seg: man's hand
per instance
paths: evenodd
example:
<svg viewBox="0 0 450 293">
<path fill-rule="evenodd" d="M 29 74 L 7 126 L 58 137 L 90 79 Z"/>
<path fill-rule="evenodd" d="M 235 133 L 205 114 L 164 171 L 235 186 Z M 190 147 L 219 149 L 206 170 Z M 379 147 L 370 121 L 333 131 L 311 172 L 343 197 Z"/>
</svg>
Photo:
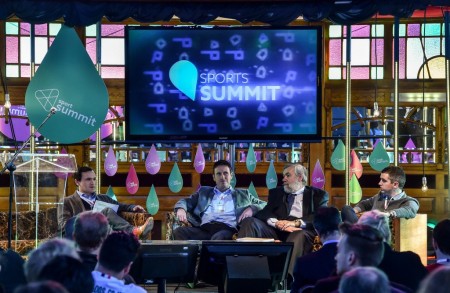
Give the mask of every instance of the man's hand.
<svg viewBox="0 0 450 293">
<path fill-rule="evenodd" d="M 244 219 L 248 217 L 252 217 L 253 216 L 253 212 L 251 208 L 252 207 L 249 207 L 245 209 L 241 215 L 238 220 L 238 224 L 239 223 Z"/>
<path fill-rule="evenodd" d="M 146 213 L 146 211 L 142 206 L 138 205 L 137 205 L 133 208 L 133 212 L 139 212 Z"/>
<path fill-rule="evenodd" d="M 295 222 L 293 221 L 283 220 L 279 220 L 275 225 L 276 228 L 283 231 L 288 232 L 292 232 L 302 230 L 301 228 L 295 227 Z"/>
<path fill-rule="evenodd" d="M 187 219 L 187 215 L 185 210 L 181 208 L 179 208 L 178 210 L 177 208 L 176 215 L 179 221 L 186 223 L 188 222 Z"/>
</svg>

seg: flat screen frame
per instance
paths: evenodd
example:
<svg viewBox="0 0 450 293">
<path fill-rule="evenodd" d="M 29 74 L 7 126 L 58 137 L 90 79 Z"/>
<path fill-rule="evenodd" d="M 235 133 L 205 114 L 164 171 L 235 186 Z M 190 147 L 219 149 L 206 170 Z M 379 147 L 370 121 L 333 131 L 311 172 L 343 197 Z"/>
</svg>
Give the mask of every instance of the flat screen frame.
<svg viewBox="0 0 450 293">
<path fill-rule="evenodd" d="M 213 27 L 191 26 L 174 26 L 162 27 L 148 26 L 149 27 L 127 26 L 125 32 L 125 129 L 126 140 L 131 143 L 154 142 L 191 142 L 232 143 L 239 142 L 320 142 L 322 138 L 322 68 L 322 60 L 323 44 L 322 27 L 318 26 L 301 26 L 279 27 L 225 27 L 217 26 Z M 307 134 L 298 133 L 290 134 L 275 133 L 269 135 L 256 133 L 242 133 L 237 131 L 233 134 L 228 134 L 224 135 L 220 133 L 214 134 L 201 134 L 191 133 L 187 134 L 182 131 L 176 134 L 138 134 L 132 129 L 133 109 L 133 99 L 130 94 L 131 88 L 130 83 L 131 69 L 128 64 L 132 54 L 129 49 L 131 40 L 130 35 L 130 31 L 145 30 L 161 30 L 183 30 L 187 33 L 205 29 L 210 30 L 217 30 L 217 34 L 222 30 L 232 30 L 236 31 L 243 30 L 253 30 L 260 32 L 267 30 L 278 30 L 281 32 L 289 30 L 312 30 L 316 35 L 316 77 L 317 81 L 316 92 L 316 122 L 315 120 L 316 129 L 315 133 Z M 220 116 L 215 118 L 220 120 Z"/>
</svg>

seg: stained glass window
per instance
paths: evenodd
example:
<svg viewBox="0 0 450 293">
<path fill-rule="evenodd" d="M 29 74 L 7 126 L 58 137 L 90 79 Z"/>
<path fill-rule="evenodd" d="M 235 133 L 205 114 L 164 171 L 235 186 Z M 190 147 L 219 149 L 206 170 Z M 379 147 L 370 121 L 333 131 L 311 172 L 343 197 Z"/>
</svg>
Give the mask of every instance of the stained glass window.
<svg viewBox="0 0 450 293">
<path fill-rule="evenodd" d="M 104 78 L 124 78 L 125 75 L 124 45 L 125 25 L 118 25 L 102 24 L 101 27 L 101 68 L 101 76 Z M 96 38 L 97 34 L 96 25 L 86 27 L 86 49 L 94 64 L 97 63 L 97 51 L 96 53 L 97 42 Z"/>
<path fill-rule="evenodd" d="M 383 67 L 384 63 L 384 25 L 380 24 L 365 24 L 363 25 L 355 25 L 351 26 L 351 36 L 352 40 L 351 47 L 351 75 L 352 79 L 383 79 L 384 75 L 384 71 Z M 331 25 L 329 29 L 329 61 L 328 78 L 331 80 L 340 80 L 346 78 L 346 55 L 347 39 L 346 41 L 347 30 L 346 26 L 335 25 Z"/>
<path fill-rule="evenodd" d="M 30 37 L 31 33 L 31 26 L 29 23 L 17 22 L 5 22 L 6 48 L 6 77 L 31 77 L 31 41 Z M 55 37 L 61 27 L 61 24 L 51 23 L 47 24 L 36 24 L 34 28 L 35 30 L 35 59 L 36 70 L 42 61 Z"/>
<path fill-rule="evenodd" d="M 427 79 L 432 78 L 445 78 L 444 28 L 442 23 L 425 23 L 423 24 L 415 23 L 409 24 L 400 24 L 399 29 L 399 79 L 420 79 L 424 77 Z M 424 62 L 427 64 L 425 71 L 422 71 Z"/>
</svg>

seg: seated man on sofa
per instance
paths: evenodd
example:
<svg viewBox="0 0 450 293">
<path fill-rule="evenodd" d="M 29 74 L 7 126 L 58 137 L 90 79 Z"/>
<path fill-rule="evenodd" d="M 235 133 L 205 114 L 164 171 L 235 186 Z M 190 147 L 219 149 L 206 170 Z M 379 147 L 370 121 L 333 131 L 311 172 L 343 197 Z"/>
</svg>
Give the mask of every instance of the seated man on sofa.
<svg viewBox="0 0 450 293">
<path fill-rule="evenodd" d="M 108 196 L 103 194 L 96 194 L 95 189 L 96 175 L 92 168 L 84 166 L 82 165 L 74 175 L 75 182 L 79 189 L 73 194 L 63 199 L 63 210 L 62 214 L 58 215 L 58 224 L 60 231 L 64 234 L 69 232 L 65 230 L 67 222 L 71 223 L 70 231 L 73 232 L 73 227 L 74 217 L 84 211 L 92 210 L 96 201 L 100 201 L 119 206 L 116 213 L 112 208 L 105 208 L 101 211 L 107 218 L 112 230 L 122 230 L 133 234 L 142 239 L 146 239 L 153 227 L 153 218 L 149 217 L 143 225 L 138 227 L 133 226 L 127 221 L 119 216 L 117 213 L 124 212 L 146 212 L 144 208 L 138 205 L 132 205 L 122 204 L 112 199 Z"/>
<path fill-rule="evenodd" d="M 283 174 L 283 186 L 277 187 L 269 190 L 268 201 L 267 206 L 253 217 L 243 220 L 238 234 L 238 238 L 250 237 L 267 238 L 273 238 L 282 241 L 294 243 L 293 251 L 289 269 L 290 276 L 292 275 L 296 258 L 312 251 L 314 239 L 317 234 L 314 230 L 313 225 L 313 220 L 315 213 L 319 207 L 327 206 L 329 196 L 327 192 L 321 189 L 306 185 L 308 173 L 306 168 L 300 164 L 288 164 L 284 167 Z"/>
<path fill-rule="evenodd" d="M 238 224 L 244 219 L 252 216 L 264 207 L 266 203 L 256 198 L 247 189 L 233 189 L 230 184 L 233 175 L 231 165 L 228 161 L 220 160 L 213 164 L 213 179 L 216 183 L 216 187 L 203 186 L 188 198 L 179 200 L 174 207 L 178 220 L 186 223 L 189 221 L 193 227 L 179 227 L 172 232 L 175 240 L 230 240 L 237 231 Z M 188 219 L 188 212 L 191 217 Z"/>
<path fill-rule="evenodd" d="M 407 195 L 403 190 L 406 180 L 406 176 L 402 168 L 395 166 L 388 166 L 381 171 L 379 185 L 380 189 L 379 193 L 367 199 L 362 200 L 353 208 L 347 205 L 342 208 L 341 214 L 343 222 L 355 223 L 359 220 L 357 214 L 372 210 L 378 210 L 391 219 L 396 218 L 405 218 L 407 219 L 415 217 L 419 208 L 419 202 L 414 198 Z"/>
</svg>

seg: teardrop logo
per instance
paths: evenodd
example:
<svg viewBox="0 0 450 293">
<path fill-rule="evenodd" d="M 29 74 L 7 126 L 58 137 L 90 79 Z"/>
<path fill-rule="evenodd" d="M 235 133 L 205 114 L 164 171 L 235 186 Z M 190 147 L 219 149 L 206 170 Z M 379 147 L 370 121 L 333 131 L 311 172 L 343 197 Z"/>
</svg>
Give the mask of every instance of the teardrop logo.
<svg viewBox="0 0 450 293">
<path fill-rule="evenodd" d="M 198 75 L 198 71 L 196 67 L 192 62 L 186 60 L 182 60 L 173 64 L 169 72 L 169 77 L 173 85 L 179 90 L 193 101 L 195 101 L 195 96 L 197 87 Z"/>
</svg>

